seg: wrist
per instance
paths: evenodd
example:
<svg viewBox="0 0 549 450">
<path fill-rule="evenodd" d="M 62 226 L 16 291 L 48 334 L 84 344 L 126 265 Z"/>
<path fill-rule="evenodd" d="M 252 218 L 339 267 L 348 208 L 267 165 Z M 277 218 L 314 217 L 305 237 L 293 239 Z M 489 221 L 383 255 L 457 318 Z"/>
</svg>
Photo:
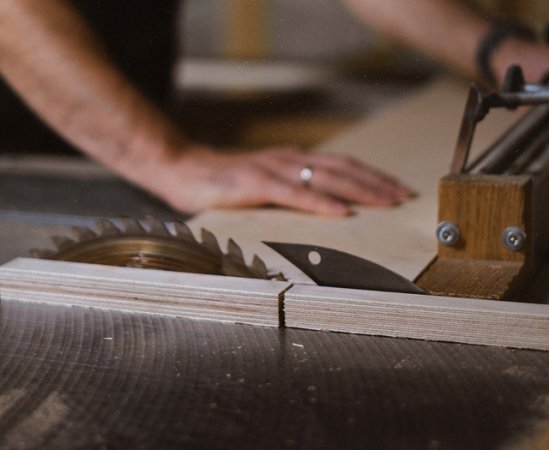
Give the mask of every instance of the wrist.
<svg viewBox="0 0 549 450">
<path fill-rule="evenodd" d="M 528 28 L 517 24 L 496 24 L 489 28 L 482 38 L 479 41 L 475 58 L 475 62 L 479 75 L 486 81 L 490 83 L 501 83 L 502 75 L 509 65 L 518 63 L 511 58 L 509 61 L 498 59 L 496 62 L 496 57 L 502 54 L 502 48 L 504 56 L 512 54 L 516 51 L 514 47 L 518 45 L 527 44 L 532 45 L 536 38 L 534 32 Z M 501 64 L 508 64 L 502 71 Z"/>
<path fill-rule="evenodd" d="M 493 68 L 497 83 L 501 86 L 507 70 L 513 64 L 519 65 L 522 69 L 526 82 L 538 83 L 542 77 L 549 69 L 549 46 L 539 44 L 518 39 L 510 39 L 503 44 L 493 55 Z"/>
</svg>

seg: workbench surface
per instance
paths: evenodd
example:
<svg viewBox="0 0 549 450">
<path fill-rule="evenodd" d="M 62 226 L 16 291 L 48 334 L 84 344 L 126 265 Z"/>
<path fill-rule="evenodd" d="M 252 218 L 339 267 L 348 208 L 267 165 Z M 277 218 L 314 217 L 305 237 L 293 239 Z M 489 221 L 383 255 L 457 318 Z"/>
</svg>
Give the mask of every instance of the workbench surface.
<svg viewBox="0 0 549 450">
<path fill-rule="evenodd" d="M 298 330 L 268 328 L 142 315 L 4 301 L 0 308 L 0 447 L 13 449 L 108 448 L 174 448 L 211 449 L 256 448 L 344 449 L 357 448 L 394 449 L 457 449 L 532 448 L 549 429 L 549 353 Z"/>
<path fill-rule="evenodd" d="M 138 314 L 122 313 L 0 300 L 0 448 L 29 449 L 89 448 L 209 448 L 306 448 L 447 449 L 534 448 L 529 440 L 540 440 L 549 430 L 549 352 L 532 351 L 289 329 L 267 328 Z M 3 261 L 16 256 L 28 256 L 28 248 L 48 245 L 50 235 L 70 232 L 64 224 L 19 223 L 0 220 L 0 256 Z"/>
</svg>

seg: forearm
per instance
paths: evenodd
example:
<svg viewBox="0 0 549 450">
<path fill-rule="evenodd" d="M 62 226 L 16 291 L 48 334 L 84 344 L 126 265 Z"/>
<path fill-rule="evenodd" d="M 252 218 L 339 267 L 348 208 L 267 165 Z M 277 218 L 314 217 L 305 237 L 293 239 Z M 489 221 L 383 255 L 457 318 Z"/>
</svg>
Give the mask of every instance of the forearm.
<svg viewBox="0 0 549 450">
<path fill-rule="evenodd" d="M 7 81 L 37 114 L 41 116 L 54 129 L 77 147 L 135 182 L 139 182 L 143 170 L 170 158 L 175 148 L 184 147 L 183 138 L 167 118 L 144 98 L 112 65 L 90 31 L 68 2 L 61 0 L 0 0 L 0 71 Z"/>
<path fill-rule="evenodd" d="M 466 7 L 460 1 L 452 0 L 341 0 L 361 18 L 375 29 L 420 51 L 472 79 L 480 77 L 476 62 L 476 55 L 481 41 L 492 25 L 490 21 Z M 494 51 L 492 65 L 497 81 L 501 84 L 506 69 L 512 64 L 520 64 L 524 68 L 528 81 L 537 81 L 549 65 L 549 47 L 514 38 L 510 38 Z"/>
<path fill-rule="evenodd" d="M 291 147 L 248 153 L 223 153 L 188 142 L 172 123 L 137 91 L 112 65 L 90 31 L 67 0 L 0 0 L 0 73 L 38 115 L 75 146 L 162 199 L 175 208 L 187 212 L 196 212 L 209 207 L 241 207 L 274 204 L 322 214 L 343 215 L 352 211 L 346 202 L 370 205 L 394 205 L 411 195 L 409 189 L 366 165 L 347 158 L 322 155 L 307 155 Z M 315 166 L 315 181 L 306 185 L 299 184 L 299 174 L 303 166 Z"/>
<path fill-rule="evenodd" d="M 476 76 L 475 55 L 479 40 L 488 31 L 489 23 L 477 16 L 467 8 L 452 0 L 343 0 L 356 14 L 375 29 L 395 39 L 420 50 L 426 54 L 471 77 Z"/>
</svg>

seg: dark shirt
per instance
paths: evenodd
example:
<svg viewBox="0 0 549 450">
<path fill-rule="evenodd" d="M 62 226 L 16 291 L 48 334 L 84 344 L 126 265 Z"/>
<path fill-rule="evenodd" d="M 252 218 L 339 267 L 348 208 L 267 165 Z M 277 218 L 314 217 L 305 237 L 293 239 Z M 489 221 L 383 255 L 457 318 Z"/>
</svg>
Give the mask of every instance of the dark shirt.
<svg viewBox="0 0 549 450">
<path fill-rule="evenodd" d="M 141 91 L 162 108 L 167 108 L 171 85 L 171 74 L 176 55 L 176 42 L 175 29 L 179 0 L 73 0 L 72 2 L 98 36 L 111 60 Z M 72 150 L 32 113 L 10 88 L 0 78 L 0 152 L 40 151 L 55 152 L 63 152 Z"/>
</svg>

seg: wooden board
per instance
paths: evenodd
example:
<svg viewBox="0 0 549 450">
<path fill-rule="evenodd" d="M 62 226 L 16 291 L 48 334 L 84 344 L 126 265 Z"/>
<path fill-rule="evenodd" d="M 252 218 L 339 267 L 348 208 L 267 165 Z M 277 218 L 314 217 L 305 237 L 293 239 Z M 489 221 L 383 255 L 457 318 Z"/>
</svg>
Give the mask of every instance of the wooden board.
<svg viewBox="0 0 549 450">
<path fill-rule="evenodd" d="M 437 223 L 437 186 L 439 179 L 447 173 L 455 144 L 467 93 L 467 86 L 450 80 L 442 80 L 403 101 L 401 105 L 378 117 L 361 123 L 317 148 L 319 152 L 345 153 L 371 163 L 399 177 L 419 192 L 418 198 L 394 209 L 361 208 L 354 217 L 336 219 L 310 215 L 277 208 L 246 210 L 215 210 L 199 214 L 188 223 L 195 231 L 204 226 L 223 240 L 233 237 L 250 257 L 256 252 L 274 270 L 283 272 L 291 281 L 308 282 L 308 278 L 273 251 L 261 244 L 262 240 L 315 244 L 338 249 L 369 259 L 390 269 L 409 279 L 414 279 L 436 254 L 435 230 Z M 493 111 L 479 127 L 474 147 L 477 151 L 490 143 L 515 119 L 512 113 Z"/>
<path fill-rule="evenodd" d="M 0 267 L 0 297 L 2 301 L 16 301 L 90 307 L 96 309 L 135 312 L 277 327 L 299 328 L 398 337 L 544 350 L 549 350 L 549 307 L 545 305 L 499 302 L 334 288 L 273 281 L 169 272 L 154 270 L 19 258 Z"/>
<path fill-rule="evenodd" d="M 158 270 L 117 267 L 22 258 L 18 258 L 0 268 L 0 296 L 2 300 L 14 300 L 88 307 L 121 311 L 150 313 L 193 318 L 279 327 L 279 296 L 289 287 L 288 283 L 275 281 L 170 272 Z"/>
<path fill-rule="evenodd" d="M 284 303 L 286 327 L 337 331 L 386 336 L 498 346 L 549 350 L 549 306 L 543 305 L 418 295 L 332 288 L 304 285 L 294 285 L 285 295 Z"/>
</svg>

